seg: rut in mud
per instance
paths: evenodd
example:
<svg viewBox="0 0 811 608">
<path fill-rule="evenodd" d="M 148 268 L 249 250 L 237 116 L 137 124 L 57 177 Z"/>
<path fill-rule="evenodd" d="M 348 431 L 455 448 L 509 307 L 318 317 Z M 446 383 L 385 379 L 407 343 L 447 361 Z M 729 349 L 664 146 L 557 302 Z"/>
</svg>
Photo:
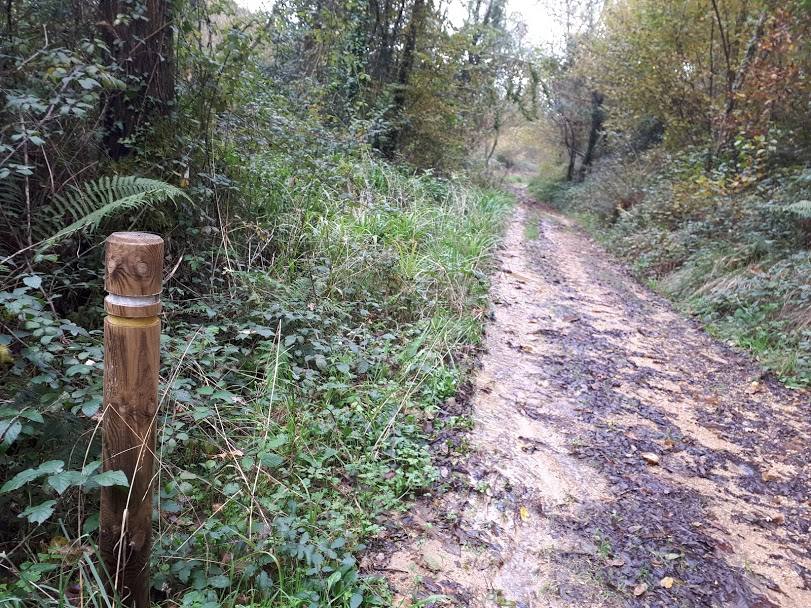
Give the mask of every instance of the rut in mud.
<svg viewBox="0 0 811 608">
<path fill-rule="evenodd" d="M 637 284 L 566 220 L 525 201 L 517 209 L 507 233 L 493 287 L 494 319 L 488 326 L 482 364 L 467 404 L 476 426 L 468 434 L 440 435 L 438 453 L 448 452 L 445 443 L 470 446 L 464 456 L 453 450 L 441 470 L 446 485 L 404 518 L 389 525 L 382 539 L 363 563 L 368 572 L 384 575 L 398 594 L 398 605 L 557 607 L 670 606 L 811 607 L 811 576 L 808 449 L 811 430 L 807 393 L 791 392 L 764 375 L 749 358 L 716 342 L 660 298 Z M 540 227 L 537 239 L 526 229 L 529 224 Z"/>
</svg>

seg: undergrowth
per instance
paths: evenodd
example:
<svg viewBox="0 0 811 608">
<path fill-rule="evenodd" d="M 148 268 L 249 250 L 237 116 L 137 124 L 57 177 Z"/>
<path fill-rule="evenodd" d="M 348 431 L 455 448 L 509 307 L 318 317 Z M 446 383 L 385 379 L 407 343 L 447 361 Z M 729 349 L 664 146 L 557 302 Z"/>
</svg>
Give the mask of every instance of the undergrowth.
<svg viewBox="0 0 811 608">
<path fill-rule="evenodd" d="M 313 155 L 314 146 L 267 147 L 252 133 L 255 149 L 225 143 L 221 152 L 237 170 L 225 183 L 230 197 L 219 207 L 221 231 L 208 223 L 177 227 L 167 237 L 168 263 L 178 267 L 165 285 L 155 535 L 152 562 L 154 597 L 182 606 L 387 606 L 384 586 L 359 576 L 357 555 L 379 530 L 386 513 L 403 509 L 414 495 L 429 490 L 436 478 L 422 425 L 456 390 L 465 373 L 465 360 L 480 338 L 486 304 L 488 264 L 510 201 L 460 182 L 410 173 L 336 146 L 327 154 Z M 98 475 L 101 378 L 100 273 L 83 269 L 83 284 L 97 296 L 67 319 L 57 315 L 42 294 L 42 284 L 65 282 L 62 293 L 75 288 L 79 276 L 34 271 L 0 293 L 3 395 L 15 395 L 2 403 L 3 477 L 9 480 L 0 492 L 3 581 L 0 599 L 10 605 L 115 605 L 101 587 L 95 550 L 98 486 L 127 481 Z"/>
<path fill-rule="evenodd" d="M 709 172 L 705 168 L 706 157 L 698 151 L 673 156 L 656 149 L 634 159 L 604 158 L 582 184 L 564 184 L 554 175 L 542 174 L 531 185 L 533 193 L 574 217 L 615 254 L 629 262 L 640 277 L 703 321 L 716 336 L 750 350 L 767 367 L 792 386 L 811 386 L 811 251 L 811 224 L 803 214 L 804 202 L 811 198 L 811 170 L 801 166 L 783 167 L 769 163 L 769 141 L 738 141 L 736 162 L 723 164 Z"/>
</svg>

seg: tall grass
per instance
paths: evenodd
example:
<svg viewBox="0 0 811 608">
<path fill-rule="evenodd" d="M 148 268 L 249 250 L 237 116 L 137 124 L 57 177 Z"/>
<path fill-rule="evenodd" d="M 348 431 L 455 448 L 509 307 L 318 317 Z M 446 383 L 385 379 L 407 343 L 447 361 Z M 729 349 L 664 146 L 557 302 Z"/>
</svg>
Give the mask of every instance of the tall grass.
<svg viewBox="0 0 811 608">
<path fill-rule="evenodd" d="M 292 167 L 287 156 L 269 151 L 245 160 L 238 205 L 221 207 L 224 228 L 208 250 L 198 246 L 189 263 L 167 287 L 163 350 L 163 395 L 159 431 L 155 541 L 152 566 L 155 595 L 180 606 L 329 606 L 353 608 L 386 604 L 383 584 L 359 576 L 358 554 L 381 529 L 387 512 L 405 509 L 413 495 L 429 490 L 437 478 L 423 425 L 457 389 L 466 372 L 465 352 L 479 341 L 487 297 L 488 271 L 510 201 L 503 196 L 479 190 L 461 182 L 411 174 L 371 159 L 336 155 L 314 170 Z M 40 552 L 25 544 L 8 559 L 12 582 L 0 585 L 0 597 L 14 605 L 61 605 L 64 597 L 98 606 L 117 605 L 99 588 L 91 518 L 81 515 L 82 533 L 64 525 L 57 543 L 48 544 L 42 528 L 31 536 L 48 547 Z"/>
</svg>

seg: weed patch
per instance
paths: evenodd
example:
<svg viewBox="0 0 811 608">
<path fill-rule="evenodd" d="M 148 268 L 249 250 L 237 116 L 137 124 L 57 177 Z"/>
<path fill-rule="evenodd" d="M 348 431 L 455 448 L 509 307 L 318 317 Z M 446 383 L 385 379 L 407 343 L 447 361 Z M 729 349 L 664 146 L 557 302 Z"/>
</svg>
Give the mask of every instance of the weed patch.
<svg viewBox="0 0 811 608">
<path fill-rule="evenodd" d="M 317 177 L 301 181 L 277 153 L 246 158 L 242 190 L 264 221 L 254 225 L 235 219 L 230 230 L 187 256 L 165 290 L 161 418 L 159 423 L 155 545 L 152 563 L 154 594 L 183 606 L 335 606 L 386 605 L 380 585 L 359 578 L 356 555 L 377 531 L 382 513 L 400 509 L 437 479 L 423 432 L 423 418 L 456 391 L 465 373 L 464 356 L 480 340 L 491 258 L 509 202 L 501 195 L 480 191 L 461 183 L 405 173 L 375 161 L 346 157 L 333 158 Z M 4 477 L 20 481 L 3 489 L 5 566 L 12 577 L 0 586 L 0 597 L 14 605 L 57 605 L 66 597 L 107 606 L 95 566 L 96 488 L 107 481 L 95 473 L 99 456 L 98 419 L 102 356 L 100 332 L 52 315 L 31 279 L 22 288 L 0 294 L 4 323 L 13 330 L 3 338 L 10 361 L 5 382 L 22 387 L 4 415 Z M 52 464 L 35 461 L 38 453 L 51 454 Z"/>
<path fill-rule="evenodd" d="M 811 269 L 806 221 L 796 212 L 797 202 L 810 198 L 811 175 L 806 168 L 775 168 L 771 174 L 761 167 L 757 178 L 745 180 L 734 171 L 721 169 L 706 175 L 700 154 L 685 153 L 672 158 L 655 150 L 629 164 L 608 158 L 583 182 L 559 190 L 553 202 L 575 218 L 610 250 L 630 263 L 640 278 L 702 320 L 718 337 L 748 349 L 789 385 L 804 386 L 811 384 L 811 292 L 807 278 Z"/>
</svg>

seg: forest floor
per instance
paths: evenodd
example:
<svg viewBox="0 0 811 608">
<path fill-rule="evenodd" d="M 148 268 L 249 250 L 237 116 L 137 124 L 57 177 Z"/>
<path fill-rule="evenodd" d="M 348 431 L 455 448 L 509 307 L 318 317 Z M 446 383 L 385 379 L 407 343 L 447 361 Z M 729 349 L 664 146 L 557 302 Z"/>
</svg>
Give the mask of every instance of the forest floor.
<svg viewBox="0 0 811 608">
<path fill-rule="evenodd" d="M 393 519 L 363 562 L 365 572 L 386 576 L 402 606 L 434 605 L 542 607 L 662 606 L 811 607 L 809 447 L 811 434 L 807 393 L 788 390 L 763 372 L 751 359 L 708 336 L 695 322 L 680 315 L 666 301 L 639 285 L 571 222 L 527 198 L 522 190 L 499 257 L 492 289 L 494 311 L 476 377 L 468 393 L 445 404 L 451 414 L 472 416 L 473 430 L 440 437 L 436 445 L 444 487 L 403 516 Z"/>
</svg>

